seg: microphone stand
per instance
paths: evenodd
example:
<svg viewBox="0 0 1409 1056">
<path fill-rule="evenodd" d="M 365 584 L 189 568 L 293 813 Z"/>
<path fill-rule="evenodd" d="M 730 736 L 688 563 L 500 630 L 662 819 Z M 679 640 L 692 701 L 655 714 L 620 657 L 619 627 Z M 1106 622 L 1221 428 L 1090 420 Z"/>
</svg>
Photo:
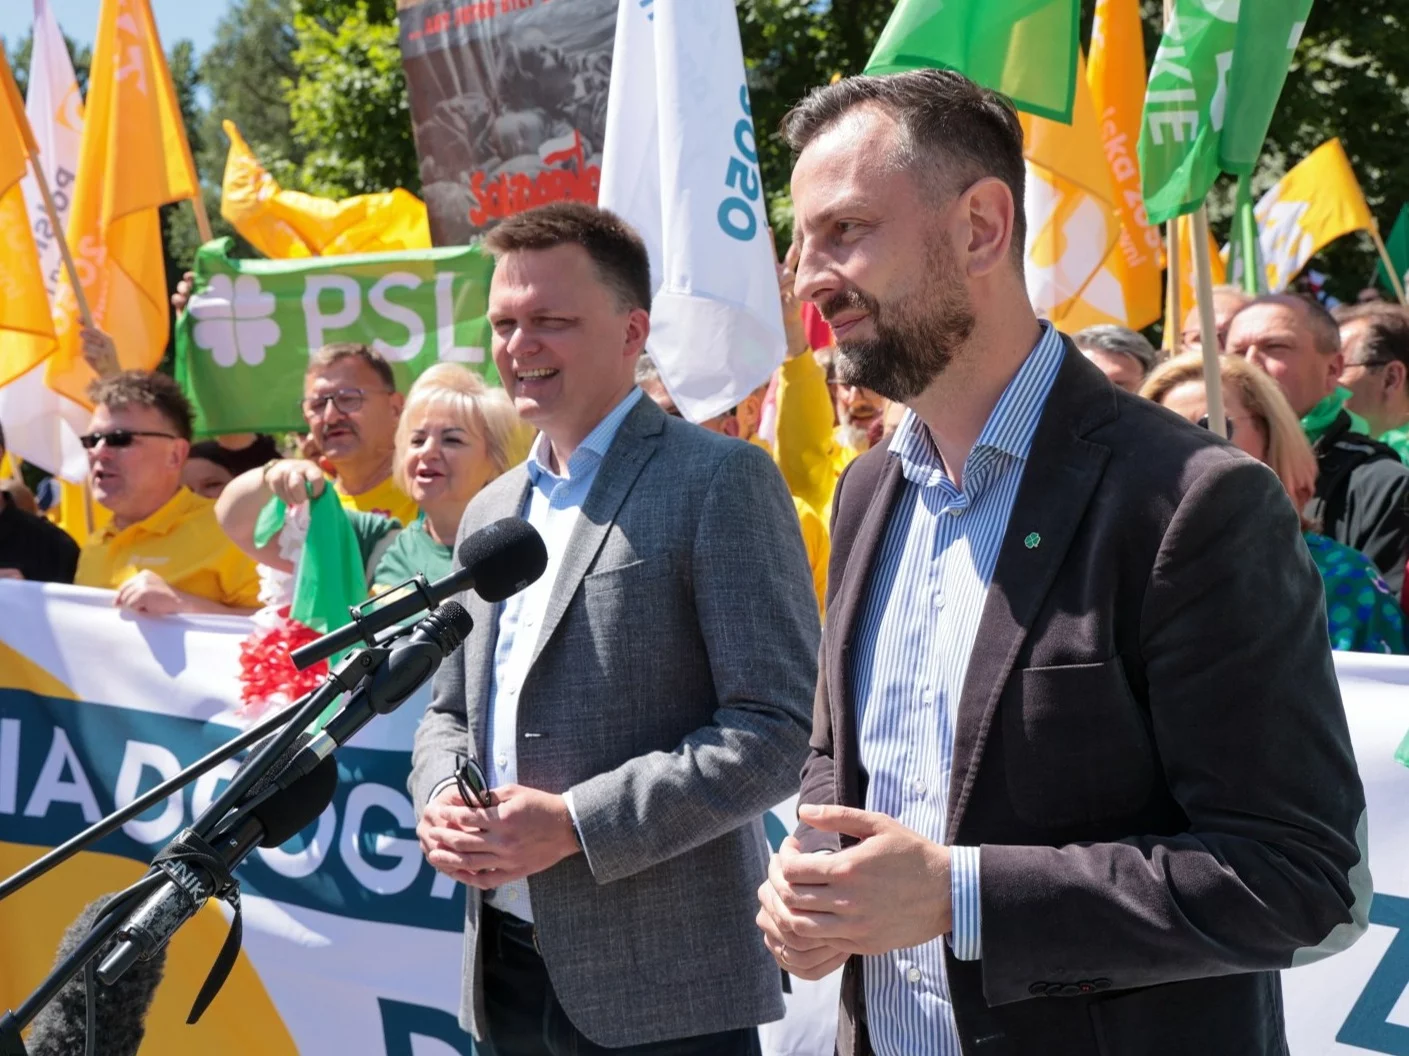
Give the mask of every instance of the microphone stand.
<svg viewBox="0 0 1409 1056">
<path fill-rule="evenodd" d="M 49 853 L 0 885 L 0 898 L 13 893 L 73 855 L 237 753 L 272 728 L 284 727 L 276 738 L 254 755 L 204 813 L 188 828 L 203 838 L 209 837 L 232 808 L 280 761 L 280 757 L 314 719 L 343 692 L 350 692 L 379 669 L 389 655 L 387 644 L 408 628 L 345 659 L 316 690 L 304 695 L 296 705 L 264 720 L 150 792 Z M 96 957 L 104 944 L 127 922 L 128 911 L 168 879 L 161 870 L 150 873 L 107 903 L 99 921 L 72 952 L 60 962 L 15 1011 L 7 1010 L 0 1018 L 0 1056 L 28 1056 L 20 1033 L 61 990 Z"/>
</svg>

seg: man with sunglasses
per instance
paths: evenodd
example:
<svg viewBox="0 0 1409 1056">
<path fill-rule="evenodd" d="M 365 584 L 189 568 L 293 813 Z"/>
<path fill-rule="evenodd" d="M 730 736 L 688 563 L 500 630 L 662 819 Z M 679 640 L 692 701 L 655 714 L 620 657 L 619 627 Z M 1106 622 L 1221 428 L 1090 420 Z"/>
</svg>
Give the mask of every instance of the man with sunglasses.
<svg viewBox="0 0 1409 1056">
<path fill-rule="evenodd" d="M 95 500 L 113 514 L 110 523 L 82 547 L 74 582 L 78 585 L 116 590 L 116 605 L 149 615 L 249 612 L 258 606 L 258 576 L 253 562 L 228 541 L 216 522 L 212 502 L 182 487 L 181 479 L 192 436 L 192 411 L 176 381 L 157 372 L 125 371 L 97 381 L 89 392 L 96 407 L 82 442 L 88 454 L 89 480 Z"/>
<path fill-rule="evenodd" d="M 1352 392 L 1346 408 L 1362 416 L 1368 424 L 1370 435 L 1394 449 L 1403 461 L 1409 462 L 1409 312 L 1401 306 L 1382 302 L 1338 307 L 1332 314 L 1340 326 L 1340 335 L 1345 361 L 1340 378 L 1341 385 Z"/>
<path fill-rule="evenodd" d="M 302 411 L 321 456 L 334 475 L 334 487 L 344 507 L 389 516 L 408 526 L 415 520 L 418 512 L 414 502 L 395 485 L 392 475 L 395 431 L 404 400 L 396 390 L 395 378 L 389 363 L 370 346 L 356 343 L 336 343 L 325 346 L 313 355 L 305 375 Z M 270 473 L 301 473 L 303 465 L 293 460 L 271 468 Z"/>
</svg>

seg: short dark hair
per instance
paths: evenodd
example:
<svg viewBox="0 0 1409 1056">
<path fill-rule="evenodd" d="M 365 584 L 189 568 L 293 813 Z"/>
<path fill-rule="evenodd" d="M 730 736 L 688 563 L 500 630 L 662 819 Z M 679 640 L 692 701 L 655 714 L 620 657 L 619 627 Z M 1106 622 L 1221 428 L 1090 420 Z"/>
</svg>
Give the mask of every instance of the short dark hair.
<svg viewBox="0 0 1409 1056">
<path fill-rule="evenodd" d="M 1138 332 L 1116 324 L 1098 324 L 1079 331 L 1072 335 L 1072 341 L 1079 349 L 1100 351 L 1123 355 L 1137 362 L 1143 376 L 1148 375 L 1155 366 L 1157 355 L 1156 350 L 1144 336 Z"/>
<path fill-rule="evenodd" d="M 390 392 L 397 392 L 395 375 L 388 361 L 378 352 L 368 344 L 353 342 L 338 342 L 325 345 L 312 354 L 305 372 L 305 377 L 321 368 L 330 366 L 344 359 L 354 358 L 362 362 L 374 371 Z"/>
<path fill-rule="evenodd" d="M 1306 320 L 1318 351 L 1324 355 L 1330 356 L 1340 351 L 1339 325 L 1331 313 L 1319 300 L 1300 294 L 1286 292 L 1265 294 L 1252 298 L 1235 313 L 1235 317 L 1255 306 L 1269 304 L 1300 309 Z"/>
<path fill-rule="evenodd" d="M 188 441 L 193 437 L 193 413 L 191 405 L 178 383 L 168 375 L 153 371 L 129 370 L 95 381 L 89 388 L 88 395 L 93 404 L 116 409 L 132 406 L 153 408 L 164 417 L 180 437 Z"/>
<path fill-rule="evenodd" d="M 552 249 L 561 245 L 575 244 L 582 247 L 592 261 L 602 282 L 615 291 L 624 308 L 651 310 L 651 284 L 649 254 L 641 237 L 626 221 L 610 211 L 581 202 L 566 200 L 544 205 L 505 219 L 485 236 L 483 246 L 497 259 L 510 252 Z"/>
<path fill-rule="evenodd" d="M 831 85 L 815 88 L 783 117 L 781 131 L 794 152 L 800 154 L 810 142 L 852 110 L 870 103 L 899 122 L 903 139 L 898 164 L 942 175 L 941 193 L 946 196 L 958 193 L 984 177 L 997 177 L 1009 187 L 1015 206 L 1013 237 L 1014 257 L 1020 264 L 1024 257 L 1026 232 L 1023 134 L 1016 110 L 1006 97 L 984 88 L 954 70 L 922 69 L 880 76 L 861 75 L 844 78 Z"/>
<path fill-rule="evenodd" d="M 1401 306 L 1385 302 L 1366 302 L 1357 305 L 1339 307 L 1332 313 L 1341 326 L 1362 320 L 1366 321 L 1363 340 L 1364 353 L 1360 363 L 1374 365 L 1397 361 L 1409 368 L 1409 311 Z"/>
</svg>

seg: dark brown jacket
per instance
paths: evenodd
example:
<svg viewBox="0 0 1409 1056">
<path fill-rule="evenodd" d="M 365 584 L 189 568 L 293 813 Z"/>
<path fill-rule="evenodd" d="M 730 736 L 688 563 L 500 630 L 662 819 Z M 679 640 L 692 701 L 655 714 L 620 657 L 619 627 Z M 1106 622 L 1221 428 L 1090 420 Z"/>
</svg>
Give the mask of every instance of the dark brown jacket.
<svg viewBox="0 0 1409 1056">
<path fill-rule="evenodd" d="M 1363 854 L 1365 805 L 1331 659 L 1321 583 L 1301 538 L 1297 515 L 1274 474 L 1209 433 L 1112 386 L 1070 345 L 1040 420 L 989 591 L 960 700 L 948 810 L 949 841 L 981 848 L 982 960 L 947 963 L 959 1033 L 967 1056 L 1268 1056 L 1286 1052 L 1278 970 L 1348 947 L 1366 928 L 1371 882 Z M 873 561 L 903 481 L 896 459 L 878 448 L 852 463 L 836 491 L 828 600 L 811 753 L 802 775 L 801 802 L 865 806 L 866 777 L 858 763 L 854 702 L 847 680 L 850 647 Z M 860 959 L 844 967 L 838 1051 L 846 1056 L 868 1053 Z M 803 828 L 798 833 L 809 850 L 837 838 Z"/>
</svg>

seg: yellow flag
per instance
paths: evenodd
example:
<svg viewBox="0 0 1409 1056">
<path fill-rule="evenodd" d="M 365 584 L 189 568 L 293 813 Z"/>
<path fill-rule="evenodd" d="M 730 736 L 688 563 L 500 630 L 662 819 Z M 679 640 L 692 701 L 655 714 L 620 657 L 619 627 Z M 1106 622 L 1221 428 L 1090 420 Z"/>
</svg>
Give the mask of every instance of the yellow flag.
<svg viewBox="0 0 1409 1056">
<path fill-rule="evenodd" d="M 31 369 L 54 351 L 55 333 L 33 233 L 20 182 L 25 173 L 28 159 L 38 154 L 9 65 L 0 52 L 0 387 Z"/>
<path fill-rule="evenodd" d="M 102 0 L 94 43 L 85 118 L 68 237 L 96 326 L 113 336 L 123 368 L 152 369 L 160 359 L 168 340 L 169 314 L 158 206 L 194 197 L 199 188 L 172 81 L 147 0 Z M 76 305 L 65 278 L 58 291 L 59 346 L 45 375 L 50 388 L 86 405 L 86 389 L 94 376 L 80 355 Z"/>
<path fill-rule="evenodd" d="M 283 189 L 258 161 L 232 121 L 226 120 L 222 125 L 231 142 L 223 180 L 221 213 L 248 242 L 268 257 L 277 259 L 431 248 L 427 210 L 423 202 L 403 189 L 359 196 L 337 201 Z"/>
<path fill-rule="evenodd" d="M 1184 320 L 1196 306 L 1196 276 L 1193 257 L 1193 219 L 1190 213 L 1177 219 L 1177 236 L 1179 243 L 1179 276 L 1180 294 L 1179 307 L 1181 318 L 1173 320 L 1169 313 L 1172 305 L 1166 306 L 1165 315 L 1163 347 L 1172 348 L 1172 334 L 1182 332 Z M 1224 285 L 1227 281 L 1225 263 L 1211 234 L 1208 241 L 1213 286 Z"/>
<path fill-rule="evenodd" d="M 1124 314 L 1121 287 L 1103 264 L 1119 239 L 1120 223 L 1100 133 L 1083 68 L 1077 80 L 1072 125 L 1028 114 L 1020 114 L 1025 140 L 1027 218 L 1026 275 L 1028 291 L 1035 309 L 1064 331 L 1080 330 L 1095 313 L 1117 317 Z"/>
<path fill-rule="evenodd" d="M 1090 317 L 1079 324 L 1113 323 L 1141 330 L 1160 318 L 1163 296 L 1161 260 L 1162 242 L 1158 227 L 1149 223 L 1143 203 L 1137 146 L 1146 90 L 1146 66 L 1139 0 L 1096 0 L 1087 77 L 1121 224 L 1119 243 L 1108 255 L 1104 266 L 1120 289 L 1123 313 L 1100 313 L 1089 300 L 1081 307 Z"/>
<path fill-rule="evenodd" d="M 1269 291 L 1283 291 L 1317 251 L 1334 240 L 1357 230 L 1374 230 L 1375 223 L 1340 139 L 1334 138 L 1317 148 L 1262 197 L 1254 211 L 1258 224 L 1261 252 L 1265 263 Z"/>
</svg>

